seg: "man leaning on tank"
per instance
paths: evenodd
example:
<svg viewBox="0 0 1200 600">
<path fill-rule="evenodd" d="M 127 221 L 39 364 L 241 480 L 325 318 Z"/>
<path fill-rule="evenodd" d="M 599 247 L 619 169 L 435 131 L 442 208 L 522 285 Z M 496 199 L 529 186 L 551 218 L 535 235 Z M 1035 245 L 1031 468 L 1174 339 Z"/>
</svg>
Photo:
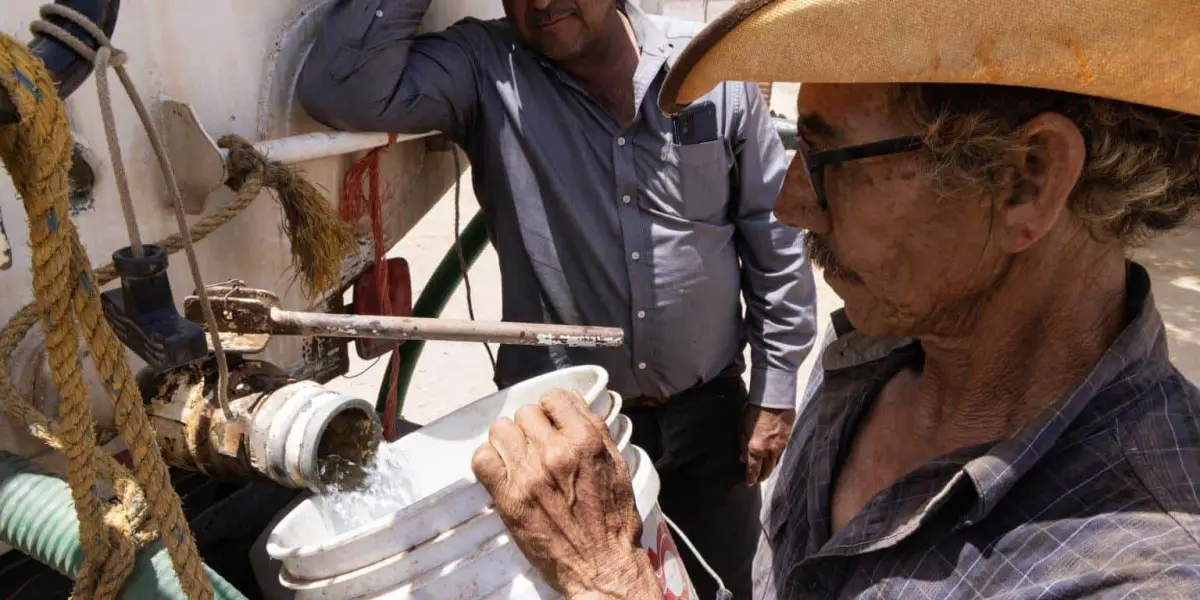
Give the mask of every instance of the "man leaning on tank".
<svg viewBox="0 0 1200 600">
<path fill-rule="evenodd" d="M 661 506 L 681 526 L 740 598 L 748 598 L 761 509 L 759 483 L 771 473 L 787 441 L 795 415 L 796 371 L 813 344 L 815 290 L 800 231 L 781 224 L 771 213 L 786 170 L 785 152 L 756 83 L 716 82 L 681 115 L 668 118 L 655 104 L 667 70 L 700 25 L 646 14 L 623 0 L 504 0 L 505 20 L 466 19 L 438 33 L 416 34 L 430 0 L 342 0 L 334 4 L 299 78 L 299 98 L 311 116 L 335 128 L 397 132 L 442 131 L 463 147 L 471 161 L 473 182 L 500 265 L 504 320 L 622 327 L 627 342 L 621 350 L 501 347 L 495 381 L 502 387 L 567 365 L 592 364 L 604 367 L 634 426 L 633 442 L 649 452 L 662 479 Z M 745 345 L 751 353 L 748 388 L 743 382 Z M 716 589 L 701 581 L 701 591 L 709 597 Z"/>
</svg>

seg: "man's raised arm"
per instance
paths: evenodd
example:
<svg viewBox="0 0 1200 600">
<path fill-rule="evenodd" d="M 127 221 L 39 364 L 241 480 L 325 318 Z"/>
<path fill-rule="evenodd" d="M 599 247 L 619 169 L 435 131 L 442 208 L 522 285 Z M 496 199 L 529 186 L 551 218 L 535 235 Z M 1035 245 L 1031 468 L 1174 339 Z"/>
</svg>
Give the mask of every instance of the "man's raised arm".
<svg viewBox="0 0 1200 600">
<path fill-rule="evenodd" d="M 417 30 L 431 0 L 340 0 L 331 9 L 300 73 L 297 93 L 302 106 L 316 120 L 335 129 L 411 133 L 438 130 L 461 142 L 469 130 L 478 99 L 477 66 L 460 25 L 436 34 L 417 36 Z"/>
</svg>

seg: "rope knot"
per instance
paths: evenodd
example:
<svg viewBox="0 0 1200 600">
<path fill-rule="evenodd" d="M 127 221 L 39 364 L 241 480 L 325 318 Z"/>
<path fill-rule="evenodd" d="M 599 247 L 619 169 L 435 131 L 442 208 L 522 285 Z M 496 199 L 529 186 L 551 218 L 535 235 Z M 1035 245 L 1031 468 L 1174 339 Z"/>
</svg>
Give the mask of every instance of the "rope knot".
<svg viewBox="0 0 1200 600">
<path fill-rule="evenodd" d="M 127 54 L 123 51 L 109 45 L 105 45 L 100 47 L 96 52 L 94 58 L 94 63 L 100 68 L 105 65 L 115 67 L 124 66 L 127 60 Z"/>
<path fill-rule="evenodd" d="M 40 20 L 33 22 L 30 27 L 33 32 L 50 36 L 67 46 L 102 70 L 107 66 L 120 67 L 126 63 L 127 57 L 125 52 L 112 46 L 111 40 L 100 27 L 85 15 L 68 6 L 57 4 L 48 4 L 41 7 L 39 11 Z M 58 17 L 79 27 L 95 40 L 98 50 L 94 50 L 76 36 L 62 27 L 48 20 L 53 17 Z"/>
<path fill-rule="evenodd" d="M 249 142 L 239 136 L 229 134 L 217 141 L 219 146 L 228 150 L 226 185 L 241 194 L 247 191 L 257 193 L 253 185 L 269 187 L 274 190 L 276 198 L 284 212 L 285 230 L 292 246 L 292 267 L 301 280 L 303 290 L 309 298 L 315 298 L 323 291 L 341 287 L 341 261 L 357 250 L 357 242 L 352 225 L 341 220 L 334 208 L 314 185 L 299 175 L 294 168 L 269 159 L 256 150 Z"/>
<path fill-rule="evenodd" d="M 264 185 L 271 185 L 267 182 L 269 162 L 267 158 L 255 150 L 252 144 L 240 136 L 230 134 L 219 138 L 218 146 L 227 150 L 226 168 L 227 178 L 225 184 L 233 190 L 241 190 L 251 178 L 262 181 Z"/>
</svg>

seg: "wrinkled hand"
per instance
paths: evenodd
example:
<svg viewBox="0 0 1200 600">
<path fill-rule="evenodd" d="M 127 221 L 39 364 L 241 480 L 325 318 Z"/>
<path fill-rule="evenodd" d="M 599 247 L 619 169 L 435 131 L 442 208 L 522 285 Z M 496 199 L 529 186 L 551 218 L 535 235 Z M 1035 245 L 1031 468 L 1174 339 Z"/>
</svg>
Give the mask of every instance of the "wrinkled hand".
<svg viewBox="0 0 1200 600">
<path fill-rule="evenodd" d="M 754 485 L 767 479 L 773 470 L 788 442 L 794 422 L 796 414 L 794 409 L 776 409 L 747 405 L 743 417 L 743 425 L 741 438 L 742 448 L 742 460 L 746 466 L 746 485 Z"/>
<path fill-rule="evenodd" d="M 568 598 L 661 599 L 657 579 L 646 553 L 637 546 L 642 526 L 636 510 L 629 468 L 613 443 L 603 419 L 589 409 L 578 394 L 555 390 L 543 396 L 539 404 L 519 408 L 513 420 L 502 418 L 491 427 L 488 441 L 475 452 L 471 468 L 494 500 L 496 509 L 522 552 L 547 580 Z"/>
</svg>

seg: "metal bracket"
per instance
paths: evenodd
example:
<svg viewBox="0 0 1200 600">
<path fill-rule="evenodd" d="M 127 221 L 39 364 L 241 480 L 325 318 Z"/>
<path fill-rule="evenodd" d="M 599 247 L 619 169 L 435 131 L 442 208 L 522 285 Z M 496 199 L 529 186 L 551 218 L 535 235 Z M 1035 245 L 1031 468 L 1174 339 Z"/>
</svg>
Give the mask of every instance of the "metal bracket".
<svg viewBox="0 0 1200 600">
<path fill-rule="evenodd" d="M 195 110 L 185 103 L 164 97 L 162 101 L 165 117 L 164 135 L 168 152 L 184 201 L 185 212 L 194 215 L 204 213 L 207 196 L 224 184 L 227 177 L 226 163 L 227 151 L 218 147 L 216 142 L 201 123 Z M 328 157 L 358 152 L 387 145 L 390 134 L 378 132 L 355 132 L 321 131 L 254 143 L 254 148 L 269 159 L 285 164 L 293 164 Z M 397 135 L 397 143 L 428 137 L 440 133 L 433 131 L 421 133 Z"/>
<path fill-rule="evenodd" d="M 207 196 L 221 186 L 227 178 L 224 158 L 219 147 L 200 122 L 195 110 L 187 104 L 164 98 L 162 104 L 165 117 L 163 135 L 165 143 L 182 197 L 185 212 L 192 215 L 203 214 Z"/>
<path fill-rule="evenodd" d="M 270 307 L 278 308 L 280 304 L 278 297 L 268 291 L 245 287 L 244 281 L 232 280 L 228 282 L 208 285 L 206 289 L 220 323 L 233 319 L 233 313 L 226 305 L 231 303 L 235 305 L 240 301 L 253 304 L 264 304 Z M 256 354 L 264 351 L 273 336 L 269 333 L 251 333 L 232 331 L 219 327 L 219 338 L 225 352 L 237 354 Z M 194 322 L 203 323 L 203 316 L 198 296 L 190 295 L 184 301 L 184 315 Z M 208 350 L 212 351 L 210 341 Z"/>
</svg>

